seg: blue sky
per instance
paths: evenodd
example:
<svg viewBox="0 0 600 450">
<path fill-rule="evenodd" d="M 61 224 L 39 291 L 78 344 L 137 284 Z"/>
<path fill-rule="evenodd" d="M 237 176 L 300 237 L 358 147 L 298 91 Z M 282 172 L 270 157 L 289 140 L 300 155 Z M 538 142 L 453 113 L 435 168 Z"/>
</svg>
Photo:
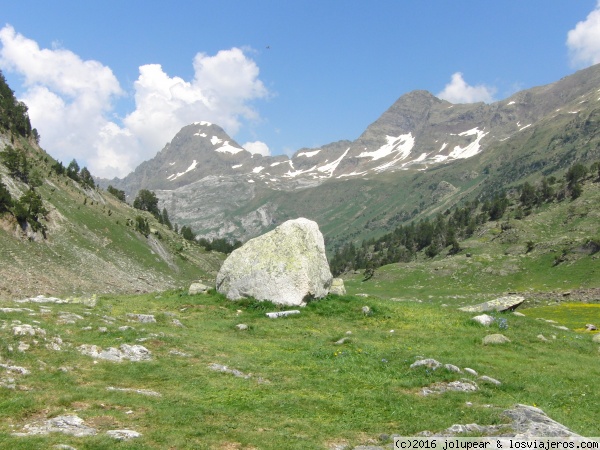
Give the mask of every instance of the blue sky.
<svg viewBox="0 0 600 450">
<path fill-rule="evenodd" d="M 403 94 L 419 88 L 454 102 L 498 101 L 519 90 L 549 83 L 600 61 L 600 0 L 457 1 L 331 1 L 266 1 L 240 0 L 159 2 L 150 0 L 17 1 L 0 1 L 0 68 L 19 99 L 28 103 L 32 123 L 42 135 L 42 147 L 65 164 L 74 158 L 101 177 L 124 176 L 143 161 L 152 158 L 184 124 L 206 120 L 221 125 L 237 142 L 261 154 L 289 154 L 303 147 L 315 147 L 343 139 L 355 139 Z"/>
</svg>

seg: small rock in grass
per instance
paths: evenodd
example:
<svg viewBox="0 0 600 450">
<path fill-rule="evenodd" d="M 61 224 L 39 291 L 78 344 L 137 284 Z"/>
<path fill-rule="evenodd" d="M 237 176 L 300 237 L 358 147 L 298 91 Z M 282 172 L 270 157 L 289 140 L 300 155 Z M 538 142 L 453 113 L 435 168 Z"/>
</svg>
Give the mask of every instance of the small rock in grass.
<svg viewBox="0 0 600 450">
<path fill-rule="evenodd" d="M 348 337 L 344 337 L 335 342 L 335 345 L 341 345 L 348 341 L 349 339 Z"/>
<path fill-rule="evenodd" d="M 371 314 L 371 310 L 369 306 L 363 306 L 361 309 L 364 315 L 369 315 Z"/>
<path fill-rule="evenodd" d="M 593 324 L 586 324 L 586 331 L 593 331 L 597 330 L 597 327 Z"/>
<path fill-rule="evenodd" d="M 505 336 L 501 334 L 492 334 L 484 337 L 482 341 L 484 345 L 489 345 L 502 344 L 511 342 L 510 339 Z"/>
<path fill-rule="evenodd" d="M 133 430 L 110 430 L 106 432 L 106 434 L 115 439 L 120 440 L 127 440 L 140 437 L 141 435 L 140 433 Z"/>
<path fill-rule="evenodd" d="M 210 288 L 202 283 L 200 282 L 195 282 L 190 285 L 188 292 L 188 295 L 205 294 L 207 294 Z"/>
<path fill-rule="evenodd" d="M 464 371 L 474 376 L 478 376 L 478 373 L 473 369 L 469 368 L 465 368 Z"/>
<path fill-rule="evenodd" d="M 184 325 L 177 319 L 173 319 L 172 322 L 173 325 L 177 327 L 184 327 Z"/>
<path fill-rule="evenodd" d="M 245 331 L 249 329 L 248 325 L 246 324 L 241 323 L 236 325 L 236 329 L 240 331 Z"/>
<path fill-rule="evenodd" d="M 472 320 L 484 326 L 490 326 L 495 320 L 493 317 L 486 314 L 484 314 L 473 317 Z"/>
<path fill-rule="evenodd" d="M 422 359 L 415 362 L 409 367 L 411 368 L 415 368 L 423 366 L 434 370 L 441 366 L 441 363 L 434 359 L 429 358 L 427 359 Z"/>
<path fill-rule="evenodd" d="M 537 336 L 537 337 L 540 341 L 547 342 L 548 340 L 544 335 L 540 334 L 538 335 Z"/>
<path fill-rule="evenodd" d="M 479 376 L 479 380 L 485 382 L 499 386 L 501 383 L 500 381 L 485 375 L 480 377 Z"/>
<path fill-rule="evenodd" d="M 137 314 L 129 313 L 128 312 L 127 317 L 133 320 L 135 320 L 141 323 L 152 323 L 156 322 L 154 315 L 146 314 Z"/>
<path fill-rule="evenodd" d="M 457 373 L 461 373 L 461 369 L 458 367 L 452 364 L 445 364 L 444 366 L 448 371 Z"/>
<path fill-rule="evenodd" d="M 599 343 L 600 343 L 600 332 L 599 334 L 595 334 L 592 339 L 592 342 Z"/>
</svg>

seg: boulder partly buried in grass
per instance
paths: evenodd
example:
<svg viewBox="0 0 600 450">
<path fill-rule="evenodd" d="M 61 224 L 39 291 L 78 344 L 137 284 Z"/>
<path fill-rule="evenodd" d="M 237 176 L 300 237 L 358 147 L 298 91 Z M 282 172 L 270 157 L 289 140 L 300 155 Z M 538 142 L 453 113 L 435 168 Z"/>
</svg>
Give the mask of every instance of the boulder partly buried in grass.
<svg viewBox="0 0 600 450">
<path fill-rule="evenodd" d="M 490 301 L 475 305 L 458 308 L 460 311 L 476 313 L 492 312 L 513 311 L 524 302 L 525 298 L 523 296 L 507 296 L 498 298 Z"/>
<path fill-rule="evenodd" d="M 485 336 L 482 341 L 484 345 L 492 345 L 510 343 L 510 339 L 505 336 L 501 334 L 491 334 L 486 336 Z"/>
</svg>

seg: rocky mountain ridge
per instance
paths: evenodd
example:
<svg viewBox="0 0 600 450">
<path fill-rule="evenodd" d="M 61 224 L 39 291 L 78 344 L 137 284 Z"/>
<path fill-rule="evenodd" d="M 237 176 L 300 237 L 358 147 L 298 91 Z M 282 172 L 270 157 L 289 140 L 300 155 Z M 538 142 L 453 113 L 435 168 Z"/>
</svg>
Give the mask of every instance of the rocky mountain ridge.
<svg viewBox="0 0 600 450">
<path fill-rule="evenodd" d="M 597 107 L 600 84 L 600 64 L 581 71 L 548 85 L 518 92 L 507 99 L 490 104 L 452 104 L 424 91 L 413 91 L 401 97 L 354 141 L 339 141 L 316 148 L 299 149 L 290 159 L 286 155 L 264 156 L 253 154 L 244 149 L 217 125 L 206 122 L 196 122 L 185 127 L 152 159 L 143 163 L 132 173 L 122 180 L 115 179 L 110 182 L 132 196 L 141 188 L 154 190 L 162 203 L 179 223 L 190 225 L 203 236 L 245 239 L 255 236 L 285 219 L 281 206 L 287 196 L 299 191 L 351 180 L 366 181 L 393 177 L 397 180 L 441 168 L 469 172 L 465 177 L 474 179 L 481 173 L 466 168 L 465 162 L 493 151 L 504 153 L 506 148 L 544 123 L 569 120 L 580 113 Z"/>
</svg>

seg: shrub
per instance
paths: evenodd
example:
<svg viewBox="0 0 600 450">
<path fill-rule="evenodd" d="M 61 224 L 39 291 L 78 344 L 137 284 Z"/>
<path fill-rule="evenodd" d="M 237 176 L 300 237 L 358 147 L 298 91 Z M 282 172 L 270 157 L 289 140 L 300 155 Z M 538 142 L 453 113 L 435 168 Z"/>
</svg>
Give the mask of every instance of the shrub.
<svg viewBox="0 0 600 450">
<path fill-rule="evenodd" d="M 0 213 L 6 212 L 10 210 L 13 206 L 13 200 L 10 193 L 5 185 L 0 181 Z"/>
</svg>

